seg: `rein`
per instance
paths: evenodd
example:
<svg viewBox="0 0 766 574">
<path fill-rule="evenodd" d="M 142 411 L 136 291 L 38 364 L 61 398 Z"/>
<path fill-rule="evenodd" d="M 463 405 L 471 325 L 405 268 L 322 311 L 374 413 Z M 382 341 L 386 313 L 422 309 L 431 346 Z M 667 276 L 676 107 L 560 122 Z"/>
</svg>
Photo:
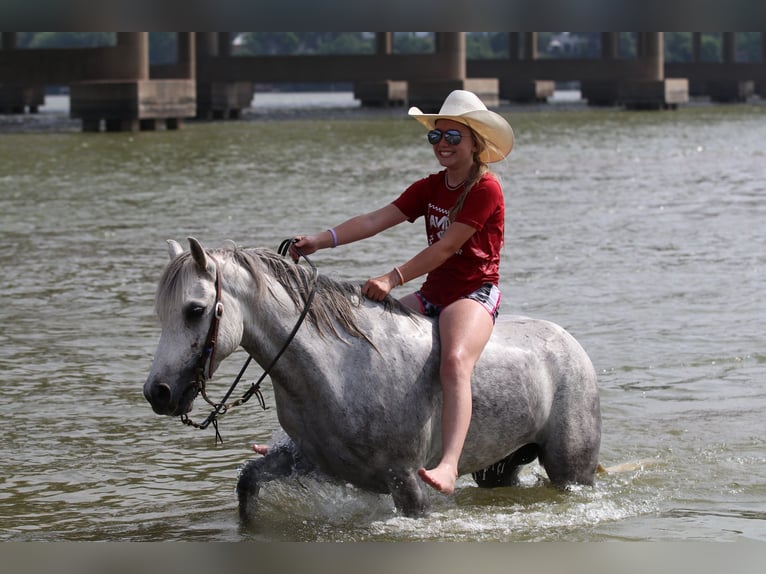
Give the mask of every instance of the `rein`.
<svg viewBox="0 0 766 574">
<path fill-rule="evenodd" d="M 282 347 L 257 381 L 253 382 L 242 397 L 230 403 L 227 402 L 236 388 L 253 358 L 249 355 L 240 371 L 221 401 L 216 403 L 209 398 L 206 391 L 206 381 L 211 379 L 220 320 L 223 314 L 222 291 L 222 279 L 219 263 L 213 258 L 216 268 L 215 288 L 216 292 L 215 308 L 204 347 L 195 370 L 196 376 L 195 383 L 203 399 L 214 408 L 202 423 L 197 423 L 184 414 L 180 417 L 182 423 L 202 430 L 212 424 L 216 432 L 215 443 L 224 443 L 218 428 L 218 420 L 233 408 L 242 405 L 255 395 L 262 409 L 267 409 L 260 385 L 276 364 L 296 335 L 308 313 L 316 292 L 318 271 L 315 265 L 302 253 L 296 248 L 299 255 L 304 258 L 313 271 L 312 286 L 302 311 L 297 321 Z M 279 246 L 278 253 L 286 257 L 290 247 L 297 239 L 286 239 Z"/>
</svg>

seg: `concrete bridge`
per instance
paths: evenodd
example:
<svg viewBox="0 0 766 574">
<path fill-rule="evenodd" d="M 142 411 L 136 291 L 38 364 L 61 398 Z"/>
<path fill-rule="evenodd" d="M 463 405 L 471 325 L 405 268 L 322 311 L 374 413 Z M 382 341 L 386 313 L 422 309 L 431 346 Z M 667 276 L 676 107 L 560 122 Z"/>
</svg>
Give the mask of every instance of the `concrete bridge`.
<svg viewBox="0 0 766 574">
<path fill-rule="evenodd" d="M 762 34 L 761 62 L 755 63 L 735 62 L 735 32 L 724 32 L 722 62 L 701 62 L 700 33 L 693 33 L 693 62 L 665 64 L 663 32 L 637 33 L 637 57 L 629 59 L 619 57 L 618 32 L 602 32 L 600 59 L 561 59 L 539 58 L 537 50 L 537 32 L 509 32 L 509 53 L 506 59 L 466 60 L 465 33 L 438 31 L 433 54 L 395 54 L 391 32 L 376 33 L 376 50 L 372 55 L 291 56 L 233 56 L 230 33 L 178 32 L 178 61 L 171 65 L 149 66 L 148 32 L 117 32 L 116 46 L 78 49 L 17 49 L 15 32 L 3 32 L 0 53 L 0 111 L 15 113 L 35 110 L 44 103 L 44 85 L 67 83 L 70 87 L 70 115 L 81 120 L 84 131 L 113 130 L 155 129 L 160 121 L 169 129 L 176 129 L 184 118 L 236 118 L 241 110 L 250 106 L 255 83 L 309 82 L 352 82 L 356 99 L 369 106 L 410 104 L 435 111 L 449 90 L 460 88 L 476 91 L 489 106 L 496 106 L 500 100 L 545 102 L 553 93 L 555 82 L 579 80 L 583 97 L 592 105 L 621 105 L 627 108 L 650 109 L 674 108 L 693 95 L 708 94 L 714 101 L 743 101 L 757 92 L 763 97 L 766 86 L 766 34 Z"/>
</svg>

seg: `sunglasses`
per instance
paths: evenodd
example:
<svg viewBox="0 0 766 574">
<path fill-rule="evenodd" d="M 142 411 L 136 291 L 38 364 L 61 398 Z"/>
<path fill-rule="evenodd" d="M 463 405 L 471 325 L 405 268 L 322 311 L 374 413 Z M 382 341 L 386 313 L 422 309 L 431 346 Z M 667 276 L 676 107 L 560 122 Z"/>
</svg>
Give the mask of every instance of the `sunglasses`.
<svg viewBox="0 0 766 574">
<path fill-rule="evenodd" d="M 427 135 L 429 143 L 435 145 L 441 141 L 442 137 L 451 145 L 457 145 L 461 142 L 462 136 L 458 130 L 452 129 L 444 131 L 438 129 L 430 130 Z"/>
</svg>

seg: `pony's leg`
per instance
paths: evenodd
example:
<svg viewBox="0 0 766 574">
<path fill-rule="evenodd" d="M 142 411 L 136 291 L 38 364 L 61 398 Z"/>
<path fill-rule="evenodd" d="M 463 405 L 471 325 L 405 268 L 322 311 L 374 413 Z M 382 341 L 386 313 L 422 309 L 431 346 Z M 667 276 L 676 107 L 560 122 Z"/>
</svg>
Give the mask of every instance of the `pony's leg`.
<svg viewBox="0 0 766 574">
<path fill-rule="evenodd" d="M 415 518 L 427 515 L 430 510 L 430 499 L 428 494 L 423 487 L 424 483 L 420 480 L 414 472 L 409 472 L 400 474 L 392 472 L 388 482 L 388 486 L 396 508 L 400 512 L 405 516 Z"/>
<path fill-rule="evenodd" d="M 488 488 L 515 486 L 519 484 L 518 477 L 519 472 L 522 466 L 532 462 L 538 457 L 538 446 L 535 444 L 527 444 L 500 461 L 478 472 L 472 473 L 472 476 L 479 487 Z"/>
<path fill-rule="evenodd" d="M 562 436 L 555 440 L 549 439 L 547 443 L 541 446 L 539 455 L 540 461 L 552 483 L 557 486 L 562 487 L 575 484 L 586 485 L 593 485 L 595 478 L 595 474 L 598 464 L 598 457 L 600 442 L 600 430 L 589 437 L 586 433 L 576 438 Z"/>
<path fill-rule="evenodd" d="M 568 454 L 561 458 L 556 455 L 551 455 L 550 451 L 544 449 L 540 455 L 540 460 L 549 478 L 553 484 L 560 487 L 564 487 L 575 484 L 592 486 L 595 479 L 595 474 L 598 463 L 597 457 L 598 449 L 588 452 L 582 452 L 582 458 L 576 455 Z"/>
<path fill-rule="evenodd" d="M 313 467 L 305 458 L 301 456 L 294 444 L 291 442 L 270 448 L 265 456 L 247 462 L 240 473 L 237 485 L 240 521 L 248 525 L 256 512 L 259 492 L 262 484 L 272 480 L 299 474 L 305 474 L 311 471 Z"/>
</svg>

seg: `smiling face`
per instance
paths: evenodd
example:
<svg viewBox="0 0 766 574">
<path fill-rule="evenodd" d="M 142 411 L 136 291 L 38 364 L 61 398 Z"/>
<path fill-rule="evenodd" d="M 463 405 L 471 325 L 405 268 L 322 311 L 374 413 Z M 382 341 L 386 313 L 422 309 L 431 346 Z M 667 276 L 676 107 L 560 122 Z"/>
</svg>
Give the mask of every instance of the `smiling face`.
<svg viewBox="0 0 766 574">
<path fill-rule="evenodd" d="M 437 143 L 433 145 L 434 154 L 441 165 L 457 175 L 464 179 L 473 163 L 473 156 L 476 146 L 471 130 L 465 125 L 451 120 L 443 119 L 438 119 L 435 124 L 436 128 L 443 131 L 454 130 L 460 132 L 462 138 L 459 144 L 455 145 L 448 143 L 444 137 Z"/>
</svg>

